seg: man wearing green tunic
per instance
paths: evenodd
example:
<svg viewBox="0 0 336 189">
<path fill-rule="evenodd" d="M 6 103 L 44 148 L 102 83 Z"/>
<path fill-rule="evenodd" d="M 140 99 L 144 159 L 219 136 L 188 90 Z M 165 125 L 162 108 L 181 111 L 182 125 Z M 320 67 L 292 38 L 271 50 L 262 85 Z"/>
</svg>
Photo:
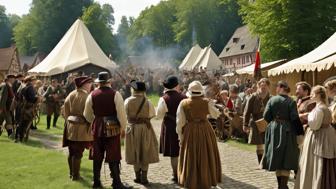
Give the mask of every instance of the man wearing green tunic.
<svg viewBox="0 0 336 189">
<path fill-rule="evenodd" d="M 288 188 L 287 184 L 290 173 L 290 170 L 297 170 L 298 164 L 299 150 L 296 138 L 296 136 L 302 134 L 303 130 L 302 125 L 299 118 L 296 104 L 288 95 L 290 89 L 287 83 L 283 81 L 280 81 L 277 86 L 277 96 L 272 97 L 267 104 L 264 114 L 264 119 L 269 123 L 265 135 L 265 150 L 264 157 L 262 162 L 263 168 L 269 171 L 275 171 L 276 173 L 279 189 L 286 189 Z"/>
</svg>

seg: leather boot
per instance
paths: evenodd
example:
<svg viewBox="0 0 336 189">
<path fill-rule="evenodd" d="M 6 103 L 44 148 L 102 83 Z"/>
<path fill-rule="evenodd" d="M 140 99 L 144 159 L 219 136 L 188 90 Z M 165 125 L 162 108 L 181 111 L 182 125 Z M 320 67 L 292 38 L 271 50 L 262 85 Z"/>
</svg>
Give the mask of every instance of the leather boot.
<svg viewBox="0 0 336 189">
<path fill-rule="evenodd" d="M 172 180 L 174 183 L 178 183 L 178 177 L 177 173 L 173 173 L 173 177 Z"/>
<path fill-rule="evenodd" d="M 150 184 L 149 183 L 147 176 L 148 172 L 149 171 L 142 171 L 141 174 L 141 184 L 146 185 Z"/>
<path fill-rule="evenodd" d="M 51 116 L 47 116 L 47 129 L 50 129 L 51 120 Z"/>
<path fill-rule="evenodd" d="M 258 162 L 259 166 L 262 160 L 263 154 L 257 154 Z"/>
<path fill-rule="evenodd" d="M 53 127 L 55 128 L 57 125 L 58 116 L 56 115 L 54 115 L 53 122 Z"/>
<path fill-rule="evenodd" d="M 113 181 L 112 185 L 113 189 L 132 189 L 132 187 L 125 186 L 121 181 L 120 176 L 120 163 L 119 161 L 109 162 L 109 167 L 111 172 L 111 176 L 113 180 Z"/>
<path fill-rule="evenodd" d="M 280 185 L 280 189 L 288 189 L 288 181 L 289 177 L 283 176 L 281 178 Z"/>
<path fill-rule="evenodd" d="M 281 183 L 281 177 L 279 176 L 277 176 L 278 189 L 280 189 Z"/>
<path fill-rule="evenodd" d="M 139 171 L 135 171 L 135 173 L 136 179 L 135 177 L 134 182 L 140 184 L 141 182 L 141 168 Z"/>
<path fill-rule="evenodd" d="M 73 181 L 77 181 L 83 179 L 80 176 L 80 169 L 81 159 L 80 159 L 73 157 L 72 158 L 72 177 L 73 175 L 72 179 Z"/>
<path fill-rule="evenodd" d="M 72 179 L 72 157 L 70 156 L 68 156 L 68 157 L 67 161 L 68 159 L 69 173 L 69 178 Z"/>
<path fill-rule="evenodd" d="M 93 188 L 103 188 L 100 180 L 100 176 L 102 164 L 102 161 L 100 161 L 94 160 L 93 163 L 93 170 L 94 176 L 93 181 L 94 179 Z"/>
</svg>

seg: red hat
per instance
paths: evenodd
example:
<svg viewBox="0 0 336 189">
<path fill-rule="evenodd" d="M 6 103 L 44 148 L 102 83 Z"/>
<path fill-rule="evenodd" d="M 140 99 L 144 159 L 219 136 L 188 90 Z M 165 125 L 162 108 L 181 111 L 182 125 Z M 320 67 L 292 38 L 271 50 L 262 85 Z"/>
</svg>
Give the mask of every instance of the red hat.
<svg viewBox="0 0 336 189">
<path fill-rule="evenodd" d="M 93 82 L 92 78 L 91 78 L 87 76 L 82 76 L 75 78 L 75 81 L 74 79 L 76 87 L 79 88 L 83 86 L 85 84 L 89 82 Z"/>
</svg>

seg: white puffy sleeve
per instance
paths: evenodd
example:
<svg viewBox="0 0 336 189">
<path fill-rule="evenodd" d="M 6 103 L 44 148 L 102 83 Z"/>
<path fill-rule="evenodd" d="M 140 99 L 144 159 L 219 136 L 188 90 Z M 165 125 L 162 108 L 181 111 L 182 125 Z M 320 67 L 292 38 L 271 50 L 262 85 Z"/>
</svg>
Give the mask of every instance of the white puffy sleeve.
<svg viewBox="0 0 336 189">
<path fill-rule="evenodd" d="M 168 110 L 167 106 L 163 98 L 161 97 L 159 100 L 157 109 L 156 113 L 157 119 L 161 119 L 164 118 L 165 114 L 169 111 Z"/>
<path fill-rule="evenodd" d="M 183 132 L 182 134 L 183 128 L 186 124 L 187 122 L 184 110 L 182 104 L 183 101 L 182 100 L 178 107 L 177 112 L 176 125 L 177 123 L 176 130 L 176 131 L 178 135 L 179 140 L 182 141 L 183 137 Z"/>
<path fill-rule="evenodd" d="M 210 117 L 216 119 L 220 116 L 221 112 L 215 107 L 215 103 L 213 101 L 209 101 L 208 106 Z"/>
<path fill-rule="evenodd" d="M 313 111 L 309 113 L 308 118 L 308 122 L 309 128 L 313 130 L 317 130 L 320 129 L 323 121 L 324 114 L 322 109 L 320 109 L 317 105 L 316 107 Z"/>
<path fill-rule="evenodd" d="M 116 108 L 117 113 L 117 117 L 119 121 L 121 128 L 121 129 L 125 129 L 126 127 L 127 122 L 127 118 L 125 109 L 124 105 L 124 101 L 120 93 L 118 92 L 116 92 L 115 95 L 114 100 Z"/>
<path fill-rule="evenodd" d="M 91 123 L 92 123 L 95 117 L 94 114 L 93 107 L 92 98 L 91 94 L 87 97 L 84 110 L 83 115 L 88 122 Z"/>
</svg>

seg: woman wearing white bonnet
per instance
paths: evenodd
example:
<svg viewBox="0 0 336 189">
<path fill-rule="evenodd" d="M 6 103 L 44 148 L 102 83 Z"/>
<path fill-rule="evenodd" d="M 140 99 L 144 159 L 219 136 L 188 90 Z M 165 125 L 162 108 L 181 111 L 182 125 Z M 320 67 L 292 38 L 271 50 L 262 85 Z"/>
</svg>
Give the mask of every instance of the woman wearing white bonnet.
<svg viewBox="0 0 336 189">
<path fill-rule="evenodd" d="M 219 117 L 220 113 L 215 107 L 214 104 L 204 97 L 204 91 L 200 81 L 194 81 L 189 84 L 187 96 L 190 98 L 182 100 L 178 108 L 177 115 L 177 131 L 180 141 L 181 146 L 180 151 L 180 155 L 178 169 L 178 181 L 184 188 L 195 189 L 207 189 L 220 183 L 222 175 L 220 158 L 215 134 L 212 127 L 207 119 L 208 115 L 215 118 Z"/>
</svg>

